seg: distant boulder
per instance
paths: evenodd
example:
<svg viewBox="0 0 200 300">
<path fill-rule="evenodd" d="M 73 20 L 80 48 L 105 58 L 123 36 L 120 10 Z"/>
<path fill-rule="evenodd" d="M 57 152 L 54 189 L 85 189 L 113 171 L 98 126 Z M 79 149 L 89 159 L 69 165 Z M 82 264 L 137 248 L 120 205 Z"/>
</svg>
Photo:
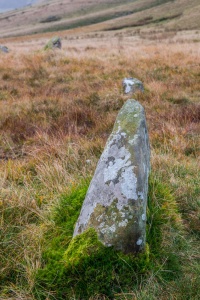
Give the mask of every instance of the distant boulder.
<svg viewBox="0 0 200 300">
<path fill-rule="evenodd" d="M 61 49 L 62 46 L 61 39 L 60 37 L 53 37 L 46 45 L 44 48 L 44 50 L 52 50 L 56 48 Z"/>
<path fill-rule="evenodd" d="M 9 53 L 9 51 L 8 47 L 4 46 L 5 45 L 0 45 L 0 52 Z"/>
</svg>

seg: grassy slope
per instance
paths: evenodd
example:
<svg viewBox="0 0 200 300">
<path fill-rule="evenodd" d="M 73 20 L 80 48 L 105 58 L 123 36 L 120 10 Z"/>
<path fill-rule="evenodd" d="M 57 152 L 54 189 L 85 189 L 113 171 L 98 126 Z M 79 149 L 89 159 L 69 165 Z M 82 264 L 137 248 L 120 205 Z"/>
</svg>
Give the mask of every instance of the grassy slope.
<svg viewBox="0 0 200 300">
<path fill-rule="evenodd" d="M 142 28 L 146 26 L 171 30 L 188 29 L 196 29 L 200 27 L 199 14 L 200 5 L 198 0 L 192 0 L 188 1 L 184 0 L 145 0 L 141 1 L 137 0 L 133 1 L 106 1 L 102 0 L 97 2 L 83 1 L 75 1 L 71 2 L 68 0 L 52 1 L 49 3 L 13 12 L 2 14 L 0 19 L 1 25 L 0 32 L 2 36 L 20 35 L 48 31 L 63 30 L 76 27 L 99 23 L 99 25 L 89 27 L 90 31 L 95 30 L 108 30 L 125 28 L 129 27 L 138 28 Z M 48 22 L 48 16 L 53 16 L 57 18 L 57 21 Z"/>
<path fill-rule="evenodd" d="M 152 170 L 155 178 L 160 183 L 158 195 L 154 183 L 151 187 L 151 200 L 149 208 L 151 212 L 150 226 L 156 234 L 150 245 L 150 252 L 154 251 L 158 229 L 161 236 L 161 252 L 157 252 L 149 258 L 153 266 L 143 274 L 133 272 L 134 284 L 125 289 L 120 287 L 123 282 L 117 274 L 113 280 L 111 272 L 109 289 L 114 280 L 118 289 L 116 299 L 198 299 L 200 293 L 199 288 L 199 216 L 200 212 L 199 201 L 199 173 L 197 167 L 199 160 L 199 148 L 198 139 L 200 114 L 199 99 L 199 43 L 182 41 L 176 44 L 171 40 L 159 40 L 159 44 L 149 40 L 135 40 L 135 37 L 120 37 L 104 36 L 105 39 L 93 38 L 88 39 L 63 41 L 63 50 L 52 52 L 35 52 L 37 40 L 33 37 L 28 45 L 25 39 L 10 40 L 10 47 L 17 47 L 9 55 L 0 54 L 0 68 L 1 72 L 0 91 L 0 176 L 1 193 L 0 197 L 1 245 L 0 249 L 1 299 L 41 299 L 39 294 L 32 294 L 36 283 L 44 284 L 44 280 L 37 281 L 37 270 L 41 268 L 44 278 L 50 277 L 50 285 L 46 285 L 45 297 L 52 299 L 57 287 L 51 280 L 57 275 L 48 271 L 48 254 L 53 260 L 53 271 L 57 257 L 61 258 L 71 238 L 65 221 L 67 213 L 62 205 L 63 199 L 67 199 L 70 189 L 94 174 L 95 166 L 108 136 L 111 131 L 117 112 L 128 97 L 123 95 L 120 83 L 124 77 L 132 76 L 141 79 L 145 86 L 145 93 L 134 96 L 145 106 L 152 149 Z M 158 208 L 168 212 L 167 223 L 159 230 L 162 214 L 158 215 Z M 172 217 L 184 226 L 175 231 L 171 222 Z M 93 295 L 91 299 L 109 299 L 104 295 Z M 179 214 L 173 216 L 174 202 L 178 207 Z M 164 198 L 165 185 L 172 196 Z M 55 217 L 55 210 L 59 212 L 59 223 Z M 156 198 L 156 206 L 152 209 L 151 204 Z M 71 298 L 78 299 L 75 295 L 72 289 Z M 50 249 L 45 253 L 46 242 Z M 78 277 L 76 281 L 81 282 L 82 278 Z M 27 52 L 23 53 L 23 44 Z M 60 248 L 61 254 L 57 253 Z"/>
<path fill-rule="evenodd" d="M 2 27 L 1 35 L 13 34 L 13 33 L 17 34 L 22 32 L 25 33 L 32 33 L 36 31 L 40 31 L 39 32 L 45 28 L 52 27 L 52 24 L 48 22 L 45 24 L 40 22 L 52 15 L 60 18 L 64 18 L 64 22 L 68 23 L 68 19 L 74 16 L 79 18 L 81 16 L 91 12 L 95 12 L 102 9 L 112 7 L 119 5 L 123 1 L 119 0 L 115 1 L 111 0 L 107 1 L 103 0 L 93 2 L 85 0 L 78 1 L 76 0 L 72 2 L 69 0 L 60 0 L 58 1 L 49 1 L 48 3 L 44 3 L 40 5 L 36 5 L 30 8 L 23 9 L 16 11 L 11 12 L 1 15 L 1 29 Z M 55 26 L 59 21 L 53 24 Z M 128 0 L 124 2 L 129 2 Z"/>
<path fill-rule="evenodd" d="M 113 29 L 111 28 L 117 29 L 129 27 L 139 27 L 147 25 L 169 29 L 177 30 L 180 29 L 186 29 L 199 28 L 200 25 L 197 16 L 200 8 L 199 4 L 197 0 L 185 1 L 187 0 L 180 0 L 178 1 L 166 1 L 166 3 L 163 3 L 154 7 L 137 12 L 132 15 L 121 18 L 115 22 L 115 20 L 108 22 L 106 26 L 105 25 L 106 29 Z"/>
</svg>

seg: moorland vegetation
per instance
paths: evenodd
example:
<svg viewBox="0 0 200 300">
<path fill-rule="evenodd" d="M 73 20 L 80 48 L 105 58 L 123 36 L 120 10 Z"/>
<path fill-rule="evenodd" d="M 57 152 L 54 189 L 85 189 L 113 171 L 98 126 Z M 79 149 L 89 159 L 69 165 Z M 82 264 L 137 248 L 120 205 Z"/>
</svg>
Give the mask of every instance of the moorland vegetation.
<svg viewBox="0 0 200 300">
<path fill-rule="evenodd" d="M 169 43 L 169 40 L 136 42 L 138 46 L 129 38 L 121 40 L 112 38 L 103 43 L 94 38 L 88 45 L 85 39 L 72 42 L 69 47 L 64 40 L 62 50 L 54 51 L 35 51 L 31 41 L 29 51 L 25 52 L 16 49 L 8 54 L 0 54 L 0 252 L 0 299 L 30 299 L 34 300 L 51 299 L 88 299 L 92 300 L 119 299 L 198 299 L 200 292 L 199 236 L 200 224 L 200 173 L 198 168 L 199 158 L 199 144 L 198 140 L 200 116 L 199 95 L 200 85 L 199 74 L 199 42 Z M 151 144 L 151 174 L 149 184 L 147 235 L 147 246 L 145 252 L 138 256 L 124 255 L 100 244 L 92 230 L 72 240 L 73 228 L 79 214 L 80 208 L 96 165 L 113 126 L 117 113 L 128 97 L 123 94 L 121 82 L 124 77 L 136 77 L 144 83 L 145 92 L 133 95 L 145 108 Z M 10 40 L 10 46 L 21 45 L 27 40 Z"/>
</svg>

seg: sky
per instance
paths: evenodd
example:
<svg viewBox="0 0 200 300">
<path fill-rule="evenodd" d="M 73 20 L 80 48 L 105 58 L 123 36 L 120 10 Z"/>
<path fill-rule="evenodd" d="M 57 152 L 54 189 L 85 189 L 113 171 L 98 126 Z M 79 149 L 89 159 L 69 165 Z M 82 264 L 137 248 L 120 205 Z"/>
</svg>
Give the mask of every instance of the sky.
<svg viewBox="0 0 200 300">
<path fill-rule="evenodd" d="M 12 10 L 23 7 L 24 6 L 32 4 L 37 0 L 0 0 L 0 12 L 11 10 Z"/>
</svg>

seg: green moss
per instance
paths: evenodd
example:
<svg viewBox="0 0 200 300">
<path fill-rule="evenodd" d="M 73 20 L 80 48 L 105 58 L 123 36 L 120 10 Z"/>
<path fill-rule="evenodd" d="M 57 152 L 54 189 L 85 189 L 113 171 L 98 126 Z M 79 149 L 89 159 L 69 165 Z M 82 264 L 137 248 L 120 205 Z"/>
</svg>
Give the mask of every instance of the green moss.
<svg viewBox="0 0 200 300">
<path fill-rule="evenodd" d="M 158 279 L 173 280 L 179 274 L 180 268 L 180 261 L 178 255 L 176 255 L 177 249 L 181 247 L 177 232 L 180 228 L 181 224 L 175 200 L 169 188 L 151 175 L 149 186 L 148 213 L 147 236 L 147 243 L 144 252 L 137 255 L 127 255 L 115 250 L 111 247 L 105 247 L 98 239 L 97 234 L 94 229 L 90 228 L 82 234 L 72 238 L 73 228 L 78 217 L 82 203 L 89 183 L 82 185 L 71 191 L 71 193 L 61 197 L 60 204 L 53 210 L 53 219 L 55 223 L 55 227 L 48 232 L 46 246 L 43 252 L 44 266 L 36 273 L 36 282 L 34 290 L 35 298 L 42 300 L 47 298 L 61 300 L 73 298 L 76 299 L 87 300 L 95 295 L 103 298 L 115 299 L 117 294 L 137 291 L 145 281 L 149 272 L 154 272 Z"/>
<path fill-rule="evenodd" d="M 120 252 L 116 251 L 112 248 L 105 247 L 99 241 L 96 233 L 94 229 L 91 228 L 86 231 L 72 240 L 64 256 L 64 260 L 66 265 L 66 270 L 73 275 L 74 283 L 76 282 L 76 297 L 79 299 L 88 299 L 92 296 L 98 294 L 103 294 L 107 296 L 111 299 L 114 298 L 114 294 L 120 292 L 120 290 L 123 286 L 123 290 L 128 290 L 130 286 L 135 284 L 136 277 L 136 273 L 140 274 L 144 272 L 148 269 L 149 261 L 149 252 L 147 247 L 145 252 L 136 257 L 132 255 L 125 255 Z"/>
<path fill-rule="evenodd" d="M 113 133 L 118 132 L 119 128 L 119 124 L 121 129 L 121 130 L 129 135 L 133 136 L 133 132 L 138 129 L 141 118 L 142 106 L 134 100 L 128 100 L 123 107 L 120 114 L 118 115 L 117 120 L 117 121 L 114 126 Z M 133 109 L 133 105 L 134 107 L 134 112 Z"/>
<path fill-rule="evenodd" d="M 78 299 L 88 299 L 92 296 L 97 295 L 106 295 L 110 299 L 114 299 L 114 294 L 120 292 L 122 287 L 124 291 L 128 291 L 130 287 L 134 285 L 138 277 L 148 269 L 149 263 L 149 253 L 148 248 L 146 252 L 137 257 L 125 255 L 110 248 L 103 246 L 98 240 L 96 232 L 90 228 L 86 232 L 72 239 L 67 250 L 64 254 L 63 259 L 57 253 L 51 252 L 51 265 L 50 263 L 43 269 L 39 270 L 37 277 L 37 284 L 35 288 L 35 294 L 37 299 L 45 299 L 47 292 L 54 295 L 48 299 L 54 299 L 53 297 L 57 299 L 68 299 L 73 295 Z"/>
<path fill-rule="evenodd" d="M 63 299 L 62 295 L 68 293 L 65 291 L 69 289 L 67 282 L 63 282 L 63 278 L 66 277 L 65 272 L 65 266 L 62 260 L 64 253 L 70 242 L 72 238 L 74 225 L 78 217 L 84 199 L 88 188 L 88 181 L 83 182 L 77 186 L 71 188 L 70 191 L 62 195 L 58 204 L 52 209 L 50 217 L 52 225 L 46 233 L 44 238 L 43 253 L 42 257 L 43 259 L 43 265 L 41 269 L 39 269 L 36 275 L 36 283 L 34 289 L 34 294 L 36 295 L 36 299 L 46 299 L 47 291 L 51 291 L 56 290 L 57 299 Z"/>
<path fill-rule="evenodd" d="M 62 196 L 59 204 L 52 212 L 52 216 L 55 226 L 47 232 L 45 239 L 45 244 L 43 252 L 43 267 L 39 269 L 36 275 L 36 283 L 34 289 L 34 293 L 37 299 L 46 299 L 48 293 L 55 295 L 48 299 L 69 299 L 73 294 L 78 299 L 86 299 L 95 294 L 102 294 L 107 295 L 111 300 L 114 296 L 114 293 L 120 292 L 121 286 L 128 291 L 130 285 L 133 285 L 137 279 L 136 273 L 143 273 L 148 268 L 149 262 L 149 255 L 148 251 L 137 257 L 131 256 L 127 256 L 110 248 L 105 247 L 98 240 L 97 235 L 94 229 L 90 229 L 82 234 L 72 239 L 73 228 L 79 214 L 81 206 L 85 196 L 88 185 L 87 183 L 72 190 L 70 194 Z"/>
<path fill-rule="evenodd" d="M 97 235 L 94 229 L 90 228 L 88 230 L 72 239 L 71 243 L 70 243 L 68 248 L 64 255 L 64 259 L 67 265 L 70 264 L 75 265 L 79 264 L 82 259 L 88 256 L 90 256 L 94 253 L 100 250 L 103 246 L 99 241 L 97 237 Z"/>
</svg>

